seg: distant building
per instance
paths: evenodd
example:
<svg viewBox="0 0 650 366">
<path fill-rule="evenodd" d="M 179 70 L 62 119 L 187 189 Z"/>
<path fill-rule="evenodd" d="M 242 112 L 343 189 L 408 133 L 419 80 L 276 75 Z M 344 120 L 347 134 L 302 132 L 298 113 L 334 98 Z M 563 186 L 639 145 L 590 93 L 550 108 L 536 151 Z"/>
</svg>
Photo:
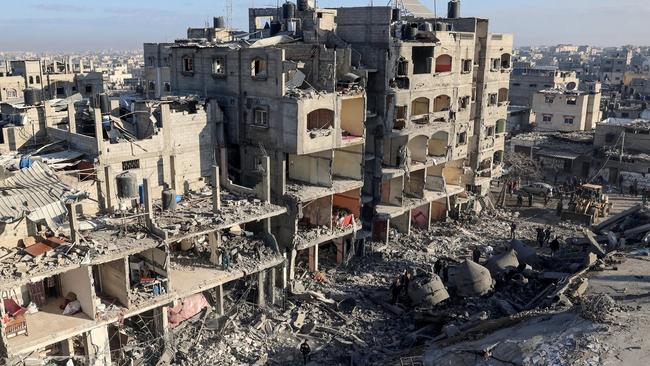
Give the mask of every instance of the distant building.
<svg viewBox="0 0 650 366">
<path fill-rule="evenodd" d="M 599 76 L 601 81 L 606 84 L 621 84 L 624 80 L 625 73 L 632 60 L 632 52 L 625 50 L 611 49 L 613 50 L 607 50 L 602 56 Z"/>
<path fill-rule="evenodd" d="M 594 83 L 588 86 L 592 90 L 570 90 L 565 88 L 549 89 L 543 90 L 535 94 L 533 101 L 533 110 L 536 115 L 535 120 L 535 127 L 537 130 L 554 131 L 581 131 L 594 129 L 601 117 L 600 107 L 601 95 L 601 87 L 600 83 Z"/>
<path fill-rule="evenodd" d="M 532 106 L 534 94 L 541 90 L 546 89 L 565 88 L 569 90 L 577 89 L 579 81 L 575 72 L 565 71 L 560 71 L 555 68 L 543 67 L 536 67 L 534 68 L 515 68 L 512 73 L 510 83 L 510 87 L 509 100 L 512 105 L 525 106 Z"/>
</svg>

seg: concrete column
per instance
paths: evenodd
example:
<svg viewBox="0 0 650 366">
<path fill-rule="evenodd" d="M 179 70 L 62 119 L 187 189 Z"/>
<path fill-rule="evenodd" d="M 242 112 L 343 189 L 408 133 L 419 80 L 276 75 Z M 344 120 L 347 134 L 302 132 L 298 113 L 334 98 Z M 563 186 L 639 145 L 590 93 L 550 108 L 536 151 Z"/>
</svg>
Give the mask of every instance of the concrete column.
<svg viewBox="0 0 650 366">
<path fill-rule="evenodd" d="M 314 245 L 314 246 L 309 248 L 309 270 L 313 272 L 317 272 L 318 270 L 318 253 L 319 247 L 318 245 Z"/>
<path fill-rule="evenodd" d="M 76 133 L 76 112 L 74 107 L 74 103 L 70 102 L 69 104 L 68 102 L 68 111 L 69 131 L 71 133 Z"/>
<path fill-rule="evenodd" d="M 287 256 L 287 253 L 286 252 L 283 254 L 284 260 L 279 269 L 281 270 L 281 288 L 283 289 L 287 289 L 288 279 Z"/>
<path fill-rule="evenodd" d="M 342 264 L 347 256 L 347 252 L 345 244 L 345 240 L 342 238 L 338 238 L 333 240 L 334 243 L 336 247 L 336 260 L 337 264 Z"/>
<path fill-rule="evenodd" d="M 94 114 L 95 130 L 97 147 L 100 154 L 101 156 L 101 152 L 103 148 L 103 133 L 102 116 L 101 111 L 99 107 L 95 107 L 97 108 L 94 108 Z"/>
<path fill-rule="evenodd" d="M 171 188 L 177 193 L 179 193 L 178 188 L 177 190 L 176 173 L 176 160 L 174 155 L 170 155 L 169 158 L 170 166 L 170 170 L 169 172 L 170 176 Z"/>
<path fill-rule="evenodd" d="M 287 166 L 286 155 L 282 154 L 282 159 L 280 163 L 280 174 L 279 178 L 280 186 L 280 195 L 283 196 L 286 194 L 286 188 L 287 180 L 286 182 L 287 172 Z"/>
<path fill-rule="evenodd" d="M 211 264 L 220 265 L 222 260 L 220 251 L 219 249 L 221 241 L 221 235 L 220 231 L 215 231 L 208 234 L 208 238 L 211 252 L 210 260 Z"/>
<path fill-rule="evenodd" d="M 146 220 L 146 225 L 149 230 L 151 230 L 153 226 L 153 213 L 152 200 L 149 182 L 149 178 L 143 178 L 144 198 L 144 203 L 145 211 L 147 215 L 145 216 Z"/>
<path fill-rule="evenodd" d="M 225 314 L 224 292 L 223 286 L 224 285 L 220 285 L 216 287 L 216 297 L 217 295 L 216 303 L 217 311 L 220 316 L 224 316 Z"/>
<path fill-rule="evenodd" d="M 258 307 L 265 307 L 266 305 L 265 292 L 265 283 L 266 273 L 265 271 L 261 271 L 257 273 L 258 281 L 257 303 Z"/>
<path fill-rule="evenodd" d="M 295 280 L 295 268 L 297 252 L 294 248 L 291 252 L 291 255 L 289 267 L 289 280 L 291 281 Z"/>
<path fill-rule="evenodd" d="M 112 212 L 113 208 L 112 196 L 113 190 L 112 188 L 113 180 L 111 177 L 111 170 L 110 166 L 105 166 L 104 171 L 104 183 L 105 187 L 104 196 L 104 207 L 107 212 Z"/>
<path fill-rule="evenodd" d="M 228 181 L 228 169 L 227 150 L 225 147 L 221 147 L 219 155 L 220 159 L 220 164 L 219 162 L 221 177 L 220 175 L 221 183 L 221 184 L 226 185 L 227 185 Z"/>
<path fill-rule="evenodd" d="M 271 268 L 267 270 L 268 272 L 268 283 L 267 288 L 268 296 L 270 303 L 270 304 L 274 305 L 275 304 L 276 294 L 276 270 L 275 268 Z"/>
<path fill-rule="evenodd" d="M 86 334 L 86 344 L 89 355 L 89 365 L 94 366 L 98 366 L 111 365 L 111 353 L 106 351 L 110 349 L 108 331 L 107 325 L 105 325 L 95 328 Z"/>
<path fill-rule="evenodd" d="M 219 175 L 219 166 L 212 166 L 212 190 L 213 210 L 214 215 L 220 212 L 221 206 L 220 186 Z"/>
<path fill-rule="evenodd" d="M 66 203 L 66 207 L 68 212 L 68 216 L 70 227 L 70 239 L 72 243 L 78 243 L 79 238 L 77 230 L 78 230 L 77 209 L 77 203 Z"/>
<path fill-rule="evenodd" d="M 267 202 L 271 201 L 270 178 L 270 158 L 267 156 L 262 156 L 260 161 L 264 176 L 262 178 L 262 186 L 261 199 Z"/>
</svg>

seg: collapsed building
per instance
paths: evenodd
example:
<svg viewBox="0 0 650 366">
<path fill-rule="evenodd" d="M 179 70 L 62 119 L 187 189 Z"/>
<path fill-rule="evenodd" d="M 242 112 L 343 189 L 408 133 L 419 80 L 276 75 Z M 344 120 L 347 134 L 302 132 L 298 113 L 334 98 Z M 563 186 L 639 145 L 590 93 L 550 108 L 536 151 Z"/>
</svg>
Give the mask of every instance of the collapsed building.
<svg viewBox="0 0 650 366">
<path fill-rule="evenodd" d="M 97 365 L 163 357 L 172 327 L 212 306 L 225 313 L 224 296 L 238 283 L 244 283 L 259 306 L 276 301 L 279 293 L 303 269 L 317 273 L 322 262 L 341 263 L 354 254 L 363 254 L 366 239 L 387 241 L 391 227 L 406 234 L 413 228 L 423 228 L 462 209 L 477 207 L 502 168 L 512 46 L 512 36 L 488 33 L 488 20 L 459 17 L 458 7 L 450 7 L 449 19 L 438 19 L 432 14 L 408 14 L 390 7 L 319 9 L 309 2 L 287 3 L 280 8 L 249 9 L 250 33 L 244 35 L 226 29 L 218 17 L 211 28 L 189 28 L 187 38 L 165 45 L 146 44 L 148 98 L 127 100 L 102 94 L 84 99 L 70 97 L 54 102 L 35 102 L 28 109 L 40 115 L 32 129 L 38 138 L 7 145 L 5 185 L 16 179 L 44 190 L 48 184 L 62 186 L 48 201 L 34 197 L 21 207 L 22 191 L 6 198 L 7 220 L 0 256 L 3 330 L 0 351 L 9 358 L 73 358 Z M 145 349 L 137 346 L 145 341 L 158 346 Z M 24 232 L 14 231 L 18 222 Z"/>
</svg>

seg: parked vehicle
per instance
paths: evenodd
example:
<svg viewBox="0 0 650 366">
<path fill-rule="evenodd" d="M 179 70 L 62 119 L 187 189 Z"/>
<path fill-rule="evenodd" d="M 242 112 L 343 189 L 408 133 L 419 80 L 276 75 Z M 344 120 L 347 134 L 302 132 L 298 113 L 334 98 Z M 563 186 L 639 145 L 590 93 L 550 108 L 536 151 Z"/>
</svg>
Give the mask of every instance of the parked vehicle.
<svg viewBox="0 0 650 366">
<path fill-rule="evenodd" d="M 521 188 L 521 191 L 526 192 L 524 193 L 540 196 L 548 195 L 549 197 L 553 195 L 555 189 L 549 184 L 540 182 L 536 182 L 528 185 Z"/>
</svg>

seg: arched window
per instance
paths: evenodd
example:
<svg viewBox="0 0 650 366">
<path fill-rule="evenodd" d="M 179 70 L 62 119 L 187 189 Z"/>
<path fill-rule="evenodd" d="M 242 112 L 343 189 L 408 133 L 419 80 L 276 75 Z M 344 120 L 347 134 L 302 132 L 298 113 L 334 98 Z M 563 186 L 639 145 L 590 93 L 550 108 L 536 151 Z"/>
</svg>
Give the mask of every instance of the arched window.
<svg viewBox="0 0 650 366">
<path fill-rule="evenodd" d="M 493 165 L 497 165 L 503 163 L 504 151 L 495 151 L 493 155 Z"/>
<path fill-rule="evenodd" d="M 496 122 L 496 134 L 500 134 L 505 132 L 506 130 L 506 120 L 502 119 L 501 119 Z"/>
<path fill-rule="evenodd" d="M 40 76 L 36 76 L 35 78 L 36 84 L 40 84 L 41 83 L 41 79 Z"/>
<path fill-rule="evenodd" d="M 34 84 L 34 80 L 33 76 L 29 76 L 29 83 L 30 85 Z"/>
<path fill-rule="evenodd" d="M 7 89 L 7 98 L 16 98 L 18 97 L 16 89 Z"/>
<path fill-rule="evenodd" d="M 417 162 L 426 162 L 427 157 L 428 137 L 423 135 L 413 137 L 407 144 L 407 147 L 411 160 Z"/>
<path fill-rule="evenodd" d="M 432 137 L 429 141 L 428 146 L 428 155 L 436 157 L 442 157 L 447 155 L 447 149 L 449 145 L 449 136 L 448 132 L 444 131 L 437 131 Z"/>
<path fill-rule="evenodd" d="M 447 111 L 451 108 L 451 98 L 447 95 L 438 95 L 434 100 L 434 112 L 438 112 Z"/>
<path fill-rule="evenodd" d="M 435 72 L 438 73 L 451 72 L 452 70 L 452 62 L 453 60 L 451 56 L 447 55 L 441 55 L 436 58 L 436 63 Z"/>
<path fill-rule="evenodd" d="M 428 98 L 424 97 L 420 97 L 413 100 L 411 108 L 412 112 L 412 115 L 415 116 L 424 115 L 429 113 L 429 109 L 430 101 Z"/>
</svg>

